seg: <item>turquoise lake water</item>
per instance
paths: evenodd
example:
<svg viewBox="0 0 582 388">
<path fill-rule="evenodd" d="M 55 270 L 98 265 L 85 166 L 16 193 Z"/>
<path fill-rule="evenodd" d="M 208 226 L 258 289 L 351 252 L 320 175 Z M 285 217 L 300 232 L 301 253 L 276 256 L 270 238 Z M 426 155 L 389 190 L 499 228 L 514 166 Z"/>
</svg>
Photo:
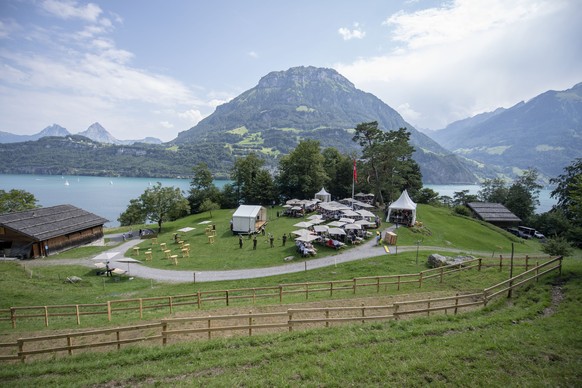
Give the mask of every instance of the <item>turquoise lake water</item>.
<svg viewBox="0 0 582 388">
<path fill-rule="evenodd" d="M 37 198 L 38 204 L 44 207 L 65 204 L 70 204 L 96 214 L 109 220 L 106 226 L 111 227 L 118 226 L 117 218 L 127 207 L 131 199 L 137 198 L 149 187 L 159 182 L 165 187 L 171 186 L 180 188 L 187 195 L 190 188 L 190 179 L 184 179 L 142 178 L 70 176 L 38 175 L 0 175 L 0 189 L 7 191 L 13 189 L 20 189 L 30 192 Z M 453 197 L 453 193 L 462 190 L 468 190 L 472 194 L 477 194 L 481 186 L 476 185 L 424 185 L 443 195 Z M 538 213 L 548 211 L 555 202 L 550 196 L 550 190 L 542 190 L 540 194 L 540 206 L 537 210 Z M 214 184 L 221 189 L 229 180 L 218 180 Z"/>
</svg>

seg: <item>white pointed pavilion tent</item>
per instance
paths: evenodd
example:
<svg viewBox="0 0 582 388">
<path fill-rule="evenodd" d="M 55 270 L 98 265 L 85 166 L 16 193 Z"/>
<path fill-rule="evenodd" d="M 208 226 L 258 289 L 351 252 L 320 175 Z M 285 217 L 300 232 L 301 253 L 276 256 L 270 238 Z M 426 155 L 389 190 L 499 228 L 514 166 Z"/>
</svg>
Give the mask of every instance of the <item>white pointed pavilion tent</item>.
<svg viewBox="0 0 582 388">
<path fill-rule="evenodd" d="M 404 190 L 399 198 L 389 206 L 388 214 L 386 220 L 387 222 L 391 222 L 391 214 L 401 213 L 399 214 L 405 214 L 394 217 L 395 222 L 400 223 L 404 223 L 408 225 L 414 225 L 416 221 L 416 210 L 417 204 L 412 201 L 409 196 L 406 189 Z M 403 215 L 410 215 L 407 217 Z"/>
<path fill-rule="evenodd" d="M 331 200 L 331 194 L 326 191 L 325 188 L 322 188 L 319 192 L 314 195 L 315 199 L 318 199 L 322 202 L 330 202 Z"/>
</svg>

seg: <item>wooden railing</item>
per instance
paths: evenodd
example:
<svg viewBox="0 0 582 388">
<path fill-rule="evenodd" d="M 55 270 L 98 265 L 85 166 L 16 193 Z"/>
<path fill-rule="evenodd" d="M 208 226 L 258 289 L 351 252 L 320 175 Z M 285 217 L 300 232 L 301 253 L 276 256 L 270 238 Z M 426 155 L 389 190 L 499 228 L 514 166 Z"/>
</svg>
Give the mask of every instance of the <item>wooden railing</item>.
<svg viewBox="0 0 582 388">
<path fill-rule="evenodd" d="M 107 319 L 111 322 L 115 313 L 130 312 L 137 312 L 141 320 L 146 310 L 157 309 L 168 309 L 170 314 L 174 312 L 174 308 L 181 306 L 195 306 L 200 310 L 204 304 L 219 302 L 227 306 L 236 300 L 242 300 L 251 301 L 254 305 L 258 299 L 274 299 L 283 304 L 285 295 L 304 294 L 307 301 L 312 294 L 328 294 L 330 298 L 342 292 L 350 292 L 355 295 L 358 289 L 375 288 L 376 292 L 387 291 L 389 286 L 399 291 L 403 286 L 417 284 L 420 289 L 424 282 L 431 279 L 438 279 L 442 283 L 444 278 L 457 272 L 475 268 L 480 271 L 482 267 L 497 267 L 502 268 L 508 265 L 508 258 L 499 257 L 501 259 L 485 259 L 479 258 L 462 263 L 427 270 L 414 274 L 387 275 L 355 278 L 347 280 L 342 280 L 281 284 L 276 286 L 208 291 L 198 291 L 192 294 L 117 300 L 111 300 L 104 303 L 64 305 L 32 306 L 13 307 L 0 310 L 0 321 L 9 321 L 14 329 L 18 320 L 43 318 L 45 328 L 49 326 L 50 319 L 56 317 L 74 317 L 77 325 L 81 325 L 81 316 L 94 315 L 107 315 Z M 525 267 L 527 271 L 531 264 L 531 257 L 514 258 L 514 266 Z M 537 258 L 537 260 L 549 260 L 549 257 Z"/>
<path fill-rule="evenodd" d="M 187 317 L 164 319 L 157 323 L 45 336 L 22 338 L 10 343 L 0 343 L 0 361 L 19 360 L 24 363 L 29 356 L 44 354 L 64 354 L 72 355 L 76 350 L 103 347 L 113 347 L 120 349 L 122 345 L 158 340 L 164 345 L 173 342 L 212 338 L 214 333 L 233 335 L 238 332 L 248 333 L 249 337 L 258 331 L 263 332 L 267 330 L 277 331 L 286 330 L 290 331 L 307 327 L 328 327 L 332 324 L 338 324 L 348 322 L 359 322 L 380 321 L 405 318 L 406 316 L 423 315 L 429 316 L 433 313 L 455 314 L 480 305 L 485 305 L 494 298 L 512 290 L 553 271 L 557 270 L 561 274 L 562 257 L 558 257 L 484 290 L 480 293 L 458 294 L 454 296 L 395 302 L 391 305 L 308 308 L 293 308 L 279 312 L 238 314 L 201 317 Z"/>
</svg>

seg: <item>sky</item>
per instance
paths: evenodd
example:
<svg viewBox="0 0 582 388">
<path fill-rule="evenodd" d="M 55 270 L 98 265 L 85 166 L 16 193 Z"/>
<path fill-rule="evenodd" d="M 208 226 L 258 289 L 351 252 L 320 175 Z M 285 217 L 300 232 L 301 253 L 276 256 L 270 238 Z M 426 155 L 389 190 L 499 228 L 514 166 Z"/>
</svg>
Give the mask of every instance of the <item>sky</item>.
<svg viewBox="0 0 582 388">
<path fill-rule="evenodd" d="M 121 141 L 151 136 L 168 142 L 214 112 L 215 108 L 257 85 L 262 77 L 273 71 L 283 71 L 296 66 L 315 66 L 335 69 L 362 90 L 371 93 L 396 110 L 417 129 L 440 129 L 452 122 L 501 107 L 508 108 L 548 90 L 565 90 L 582 81 L 582 0 L 448 0 L 434 1 L 412 0 L 302 0 L 284 1 L 262 0 L 94 0 L 0 0 L 0 131 L 18 134 L 34 134 L 55 123 L 74 133 L 83 131 L 96 121 Z"/>
</svg>

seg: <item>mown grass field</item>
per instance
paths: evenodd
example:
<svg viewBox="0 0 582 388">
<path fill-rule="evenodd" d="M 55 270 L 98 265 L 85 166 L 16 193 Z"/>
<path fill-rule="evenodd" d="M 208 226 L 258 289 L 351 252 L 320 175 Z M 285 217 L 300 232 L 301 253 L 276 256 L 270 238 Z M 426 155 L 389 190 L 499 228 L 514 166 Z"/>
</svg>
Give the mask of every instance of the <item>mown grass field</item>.
<svg viewBox="0 0 582 388">
<path fill-rule="evenodd" d="M 129 347 L 116 352 L 79 355 L 0 368 L 0 381 L 3 386 L 154 386 L 165 384 L 180 386 L 422 386 L 429 385 L 486 386 L 578 386 L 582 378 L 582 334 L 576 329 L 582 322 L 582 256 L 579 251 L 565 260 L 562 279 L 553 274 L 516 292 L 511 300 L 501 298 L 482 310 L 455 316 L 439 316 L 409 320 L 349 325 L 324 329 L 187 343 L 162 347 Z M 425 269 L 426 256 L 436 250 L 425 251 L 422 247 L 435 246 L 497 255 L 500 250 L 508 254 L 513 243 L 517 254 L 537 254 L 540 245 L 530 241 L 522 243 L 508 235 L 474 221 L 452 215 L 443 209 L 421 206 L 418 215 L 428 230 L 417 233 L 402 228 L 398 230 L 399 245 L 412 245 L 422 237 L 418 264 L 415 252 L 386 255 L 316 270 L 261 279 L 210 283 L 163 284 L 140 279 L 116 281 L 94 276 L 94 270 L 79 266 L 49 266 L 24 268 L 16 263 L 0 263 L 0 308 L 18 305 L 34 305 L 102 302 L 106 300 L 192 293 L 201 290 L 242 288 L 297 282 L 348 279 L 355 277 L 418 272 Z M 421 290 L 411 285 L 401 290 L 402 294 L 480 290 L 508 277 L 508 272 L 491 268 L 481 272 L 469 271 L 450 277 L 443 284 L 428 281 Z M 19 324 L 16 330 L 2 322 L 0 334 L 4 338 L 77 329 L 71 319 L 54 319 L 46 330 L 41 319 L 37 322 Z M 258 262 L 244 264 L 253 267 L 274 258 L 266 254 L 261 260 L 257 251 L 240 252 L 237 237 L 222 235 L 225 246 L 236 245 L 209 262 L 221 268 L 236 261 L 254 261 L 248 256 L 256 253 Z M 160 240 L 172 237 L 174 231 L 185 226 L 202 228 L 202 236 L 192 235 L 191 242 L 206 239 L 200 222 L 210 218 L 203 214 L 165 225 Z M 83 318 L 81 328 L 128 325 L 140 322 L 135 313 L 108 323 L 103 317 Z M 275 234 L 289 231 L 288 219 L 275 219 L 266 229 Z M 212 213 L 217 227 L 228 228 L 229 212 L 225 210 Z M 101 248 L 83 248 L 83 251 L 71 251 L 59 257 L 84 257 L 98 253 Z M 150 312 L 144 319 L 158 320 L 168 315 L 165 311 Z M 79 284 L 65 284 L 64 276 L 80 276 L 85 280 Z M 261 247 L 262 252 L 285 254 L 279 242 L 275 248 Z M 345 299 L 348 306 L 353 295 L 337 295 L 333 299 Z M 300 303 L 301 297 L 289 298 L 285 303 Z M 208 315 L 218 307 L 207 306 Z M 385 294 L 398 294 L 396 290 L 387 290 Z M 189 314 L 186 308 L 176 313 Z M 313 300 L 325 301 L 324 295 Z M 261 305 L 278 302 L 261 301 Z"/>
</svg>

